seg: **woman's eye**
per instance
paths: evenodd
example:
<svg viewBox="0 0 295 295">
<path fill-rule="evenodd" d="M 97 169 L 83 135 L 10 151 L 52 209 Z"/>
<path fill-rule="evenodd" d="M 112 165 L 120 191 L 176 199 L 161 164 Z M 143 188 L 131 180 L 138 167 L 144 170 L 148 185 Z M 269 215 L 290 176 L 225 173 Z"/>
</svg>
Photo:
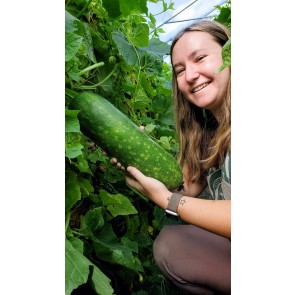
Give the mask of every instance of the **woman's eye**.
<svg viewBox="0 0 295 295">
<path fill-rule="evenodd" d="M 196 59 L 196 61 L 200 61 L 206 57 L 204 56 L 198 56 Z"/>
<path fill-rule="evenodd" d="M 183 72 L 184 70 L 182 67 L 181 69 L 177 69 L 175 72 L 176 76 L 177 76 Z"/>
</svg>

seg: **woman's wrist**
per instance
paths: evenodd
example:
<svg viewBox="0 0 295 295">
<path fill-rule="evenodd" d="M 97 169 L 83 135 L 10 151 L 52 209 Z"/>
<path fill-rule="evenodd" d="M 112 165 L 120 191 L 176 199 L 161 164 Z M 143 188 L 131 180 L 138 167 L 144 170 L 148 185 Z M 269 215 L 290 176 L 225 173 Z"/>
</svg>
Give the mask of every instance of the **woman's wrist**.
<svg viewBox="0 0 295 295">
<path fill-rule="evenodd" d="M 157 195 L 153 201 L 160 207 L 165 210 L 167 208 L 168 204 L 170 198 L 173 193 L 174 192 L 171 192 L 167 190 L 167 191 L 164 192 L 160 195 L 162 196 Z"/>
</svg>

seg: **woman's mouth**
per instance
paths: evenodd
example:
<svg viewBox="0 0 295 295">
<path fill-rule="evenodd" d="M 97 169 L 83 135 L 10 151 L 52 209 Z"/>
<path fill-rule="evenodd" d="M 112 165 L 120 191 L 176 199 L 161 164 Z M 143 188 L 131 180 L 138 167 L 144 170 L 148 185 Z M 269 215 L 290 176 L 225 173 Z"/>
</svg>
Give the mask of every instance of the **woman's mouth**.
<svg viewBox="0 0 295 295">
<path fill-rule="evenodd" d="M 204 83 L 198 86 L 192 90 L 192 94 L 193 93 L 197 92 L 206 87 L 211 83 L 209 82 L 205 82 L 207 83 Z"/>
</svg>

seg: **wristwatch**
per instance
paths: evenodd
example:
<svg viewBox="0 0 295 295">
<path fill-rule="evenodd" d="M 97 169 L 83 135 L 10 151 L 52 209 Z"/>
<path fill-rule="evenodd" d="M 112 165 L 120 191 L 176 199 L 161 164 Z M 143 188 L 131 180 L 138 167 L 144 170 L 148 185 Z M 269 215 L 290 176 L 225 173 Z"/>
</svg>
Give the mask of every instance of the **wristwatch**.
<svg viewBox="0 0 295 295">
<path fill-rule="evenodd" d="M 174 193 L 173 193 L 169 199 L 168 205 L 166 209 L 165 208 L 165 212 L 173 216 L 178 217 L 179 217 L 179 215 L 177 211 L 178 206 L 180 201 L 183 196 L 182 194 L 176 192 Z"/>
</svg>

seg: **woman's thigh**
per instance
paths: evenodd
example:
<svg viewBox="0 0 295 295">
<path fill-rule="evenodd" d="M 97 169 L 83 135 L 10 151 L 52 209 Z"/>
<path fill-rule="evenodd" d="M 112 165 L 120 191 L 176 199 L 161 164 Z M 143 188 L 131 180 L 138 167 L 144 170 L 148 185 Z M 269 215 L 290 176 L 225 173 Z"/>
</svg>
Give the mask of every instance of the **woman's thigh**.
<svg viewBox="0 0 295 295">
<path fill-rule="evenodd" d="M 231 243 L 228 239 L 192 225 L 168 225 L 163 228 L 154 243 L 153 249 L 156 262 L 163 272 L 178 286 L 194 294 L 202 294 L 206 295 L 221 294 L 230 294 L 231 286 Z"/>
</svg>

